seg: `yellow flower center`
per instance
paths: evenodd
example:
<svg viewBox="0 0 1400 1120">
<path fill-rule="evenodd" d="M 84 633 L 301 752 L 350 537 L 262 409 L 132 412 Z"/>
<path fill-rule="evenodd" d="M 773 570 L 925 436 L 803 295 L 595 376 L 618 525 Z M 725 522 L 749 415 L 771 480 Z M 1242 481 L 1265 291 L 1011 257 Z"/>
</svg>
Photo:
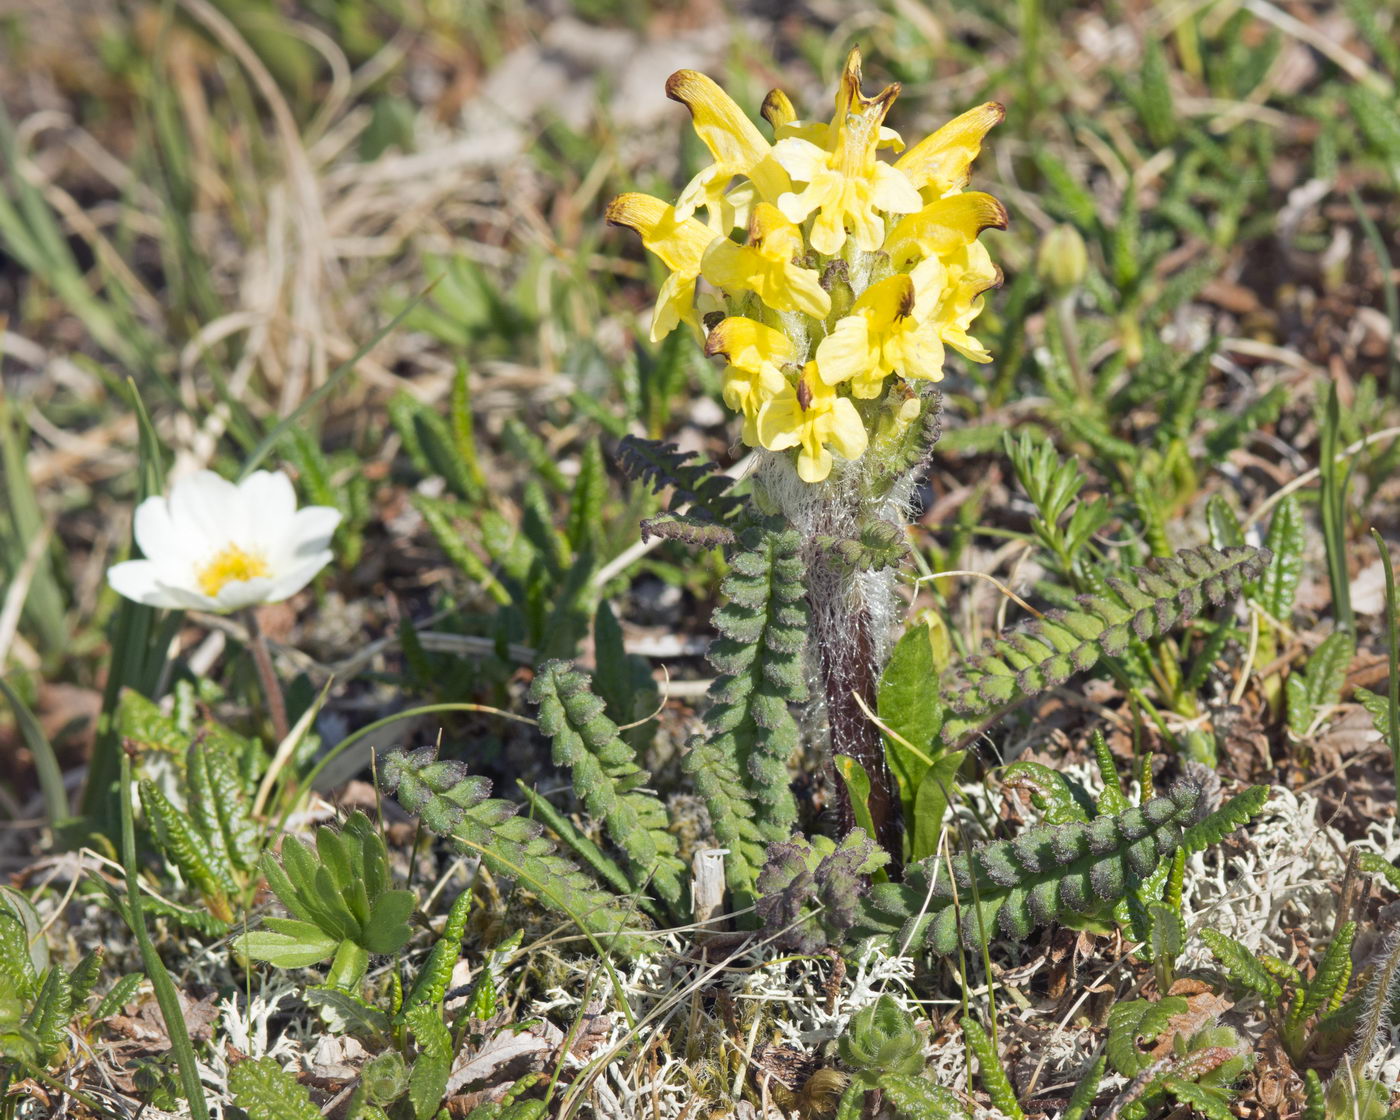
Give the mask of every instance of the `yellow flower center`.
<svg viewBox="0 0 1400 1120">
<path fill-rule="evenodd" d="M 228 583 L 270 576 L 271 571 L 265 559 L 260 555 L 246 552 L 236 545 L 230 544 L 218 553 L 205 565 L 196 572 L 197 580 L 202 592 L 213 599 Z"/>
</svg>

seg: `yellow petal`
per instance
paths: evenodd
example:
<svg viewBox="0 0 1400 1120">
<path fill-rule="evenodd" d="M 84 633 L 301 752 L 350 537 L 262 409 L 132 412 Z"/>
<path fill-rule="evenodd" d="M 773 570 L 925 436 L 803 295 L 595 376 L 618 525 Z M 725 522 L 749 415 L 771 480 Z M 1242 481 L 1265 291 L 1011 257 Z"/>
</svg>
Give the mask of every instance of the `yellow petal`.
<svg viewBox="0 0 1400 1120">
<path fill-rule="evenodd" d="M 757 419 L 759 443 L 769 450 L 778 451 L 796 446 L 800 441 L 800 434 L 803 424 L 803 416 L 794 394 L 790 392 L 786 395 L 769 401 L 761 406 Z"/>
<path fill-rule="evenodd" d="M 872 285 L 863 293 L 854 306 L 853 311 L 868 313 L 872 321 L 882 326 L 887 326 L 909 316 L 913 312 L 916 296 L 915 282 L 911 276 L 901 274 L 891 276 Z"/>
<path fill-rule="evenodd" d="M 708 76 L 693 70 L 683 69 L 671 75 L 666 84 L 666 96 L 688 107 L 695 131 L 720 165 L 752 164 L 759 162 L 769 151 L 769 144 L 736 103 Z"/>
<path fill-rule="evenodd" d="M 882 136 L 884 119 L 902 87 L 897 83 L 887 86 L 872 98 L 865 98 L 860 90 L 862 79 L 859 50 L 853 48 L 848 56 L 836 96 L 836 105 L 826 146 L 831 153 L 831 166 L 849 178 L 867 174 Z"/>
<path fill-rule="evenodd" d="M 961 189 L 969 182 L 971 164 L 979 153 L 982 141 L 991 128 L 1005 119 L 1005 110 L 999 103 L 989 102 L 964 113 L 946 124 L 904 153 L 894 165 L 921 191 L 928 190 L 936 197 Z"/>
<path fill-rule="evenodd" d="M 757 203 L 750 224 L 750 245 L 738 246 L 724 238 L 715 239 L 703 256 L 702 273 L 709 282 L 731 292 L 754 291 L 767 306 L 780 311 L 799 311 L 817 318 L 824 318 L 830 312 L 830 296 L 821 286 L 817 272 L 791 263 L 805 251 L 800 229 L 785 218 L 777 208 L 767 203 Z"/>
<path fill-rule="evenodd" d="M 773 152 L 774 157 L 793 179 L 804 182 L 810 182 L 821 172 L 827 169 L 829 156 L 827 152 L 811 140 L 795 136 L 788 136 L 774 145 Z"/>
<path fill-rule="evenodd" d="M 873 182 L 870 192 L 870 199 L 874 206 L 887 212 L 905 214 L 914 213 L 921 208 L 923 201 L 918 191 L 910 180 L 896 168 L 885 163 L 876 161 L 873 166 Z"/>
<path fill-rule="evenodd" d="M 778 310 L 797 311 L 817 319 L 825 319 L 831 310 L 830 294 L 821 287 L 819 274 L 814 270 L 805 269 L 792 265 L 783 267 L 782 285 L 768 288 L 769 295 L 760 292 L 760 296 L 771 306 Z"/>
<path fill-rule="evenodd" d="M 993 356 L 978 340 L 967 334 L 964 330 L 952 329 L 946 329 L 942 331 L 942 339 L 965 357 L 972 361 L 983 364 L 993 361 Z"/>
<path fill-rule="evenodd" d="M 732 177 L 742 175 L 749 177 L 764 197 L 775 199 L 790 186 L 785 172 L 772 157 L 771 146 L 740 108 L 712 79 L 696 71 L 682 69 L 671 75 L 666 86 L 667 96 L 685 105 L 691 114 L 694 129 L 715 159 L 714 174 L 708 182 L 707 203 L 715 203 Z M 685 200 L 693 210 L 695 201 L 693 191 Z M 685 206 L 677 204 L 683 216 L 689 213 Z"/>
<path fill-rule="evenodd" d="M 812 484 L 822 482 L 829 476 L 833 461 L 832 455 L 818 442 L 805 443 L 797 459 L 797 470 L 800 478 L 805 482 Z"/>
<path fill-rule="evenodd" d="M 674 208 L 661 200 L 645 194 L 631 192 L 617 196 L 607 207 L 605 218 L 611 224 L 631 228 L 640 235 L 646 248 L 659 258 L 673 271 L 694 277 L 698 275 L 705 248 L 716 237 L 704 224 L 693 218 L 678 219 Z"/>
<path fill-rule="evenodd" d="M 786 217 L 777 206 L 761 201 L 754 206 L 749 227 L 750 242 L 760 249 L 770 259 L 790 262 L 804 253 L 804 245 L 800 228 Z"/>
<path fill-rule="evenodd" d="M 847 213 L 839 201 L 833 202 L 822 201 L 820 211 L 811 229 L 810 240 L 814 249 L 825 255 L 834 255 L 839 253 L 846 240 L 845 220 Z M 828 197 L 834 193 L 839 200 L 842 185 L 838 180 L 835 184 L 835 192 L 827 191 Z M 812 184 L 815 189 L 820 184 Z"/>
<path fill-rule="evenodd" d="M 855 460 L 865 453 L 868 442 L 868 434 L 856 408 L 850 400 L 845 398 L 839 398 L 832 404 L 830 432 L 826 441 L 839 453 L 848 460 Z"/>
<path fill-rule="evenodd" d="M 936 324 L 930 322 L 898 334 L 886 348 L 886 355 L 893 369 L 907 379 L 938 381 L 943 378 L 944 349 Z"/>
<path fill-rule="evenodd" d="M 988 228 L 1005 229 L 1008 223 L 1008 215 L 1003 205 L 991 195 L 981 192 L 964 192 L 938 199 L 900 220 L 889 233 L 885 247 L 896 267 L 917 256 L 944 256 L 976 240 L 981 231 Z"/>
<path fill-rule="evenodd" d="M 835 385 L 855 377 L 867 367 L 871 360 L 871 351 L 866 317 L 862 315 L 854 314 L 842 318 L 831 333 L 819 343 L 816 352 L 816 360 L 821 380 L 825 385 Z"/>
<path fill-rule="evenodd" d="M 722 355 L 734 366 L 751 371 L 760 371 L 766 366 L 780 366 L 793 360 L 795 356 L 794 345 L 786 335 L 753 319 L 740 316 L 732 316 L 723 320 L 711 330 L 705 345 L 705 356 Z"/>
<path fill-rule="evenodd" d="M 673 271 L 661 285 L 654 310 L 650 333 L 651 341 L 658 342 L 668 335 L 683 321 L 698 329 L 698 317 L 694 308 L 696 277 Z"/>
<path fill-rule="evenodd" d="M 702 261 L 702 272 L 706 280 L 716 286 L 731 292 L 750 290 L 754 279 L 757 263 L 755 251 L 748 247 L 738 245 L 726 238 L 716 238 L 705 251 Z"/>
<path fill-rule="evenodd" d="M 782 90 L 775 88 L 768 93 L 763 102 L 760 110 L 761 114 L 775 131 L 785 126 L 793 123 L 796 119 L 796 112 L 790 100 Z"/>
</svg>

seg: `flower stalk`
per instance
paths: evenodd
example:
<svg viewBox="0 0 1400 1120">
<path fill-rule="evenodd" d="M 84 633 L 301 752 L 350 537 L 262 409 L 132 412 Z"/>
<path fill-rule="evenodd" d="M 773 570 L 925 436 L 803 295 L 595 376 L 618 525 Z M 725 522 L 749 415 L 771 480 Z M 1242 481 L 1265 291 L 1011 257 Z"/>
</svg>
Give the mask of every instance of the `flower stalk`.
<svg viewBox="0 0 1400 1120">
<path fill-rule="evenodd" d="M 252 656 L 260 687 L 265 699 L 276 742 L 283 743 L 289 732 L 289 724 L 284 695 L 278 678 L 265 635 L 258 620 L 256 608 L 250 608 L 243 612 L 249 641 L 249 650 Z"/>
</svg>

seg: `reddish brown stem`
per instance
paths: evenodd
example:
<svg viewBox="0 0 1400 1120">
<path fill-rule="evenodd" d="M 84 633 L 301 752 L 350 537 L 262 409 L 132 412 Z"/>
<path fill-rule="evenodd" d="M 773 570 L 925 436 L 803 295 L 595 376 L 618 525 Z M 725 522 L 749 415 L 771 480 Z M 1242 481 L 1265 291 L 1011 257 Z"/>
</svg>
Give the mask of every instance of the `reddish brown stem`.
<svg viewBox="0 0 1400 1120">
<path fill-rule="evenodd" d="M 848 593 L 842 599 L 848 610 L 824 610 L 815 603 L 813 636 L 824 699 L 832 754 L 847 755 L 861 764 L 870 780 L 869 808 L 878 843 L 891 857 L 895 868 L 900 862 L 902 847 L 901 807 L 893 776 L 887 764 L 881 734 L 865 712 L 875 710 L 877 688 L 875 650 L 869 613 L 862 604 L 854 602 L 845 581 L 837 583 Z M 856 826 L 855 812 L 845 782 L 836 779 L 839 833 L 843 836 Z M 867 705 L 863 711 L 857 697 Z"/>
<path fill-rule="evenodd" d="M 268 712 L 277 742 L 281 743 L 290 731 L 284 698 L 267 643 L 256 616 L 256 608 L 250 608 L 244 613 L 249 639 L 249 646 L 263 693 L 267 702 Z"/>
</svg>

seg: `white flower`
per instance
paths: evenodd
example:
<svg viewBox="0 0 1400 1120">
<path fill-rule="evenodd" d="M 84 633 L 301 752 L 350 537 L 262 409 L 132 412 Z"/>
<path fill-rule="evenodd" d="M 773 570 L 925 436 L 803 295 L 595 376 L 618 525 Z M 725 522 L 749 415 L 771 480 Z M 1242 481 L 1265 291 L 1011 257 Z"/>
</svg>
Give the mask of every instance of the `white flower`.
<svg viewBox="0 0 1400 1120">
<path fill-rule="evenodd" d="M 207 470 L 176 481 L 167 496 L 147 498 L 135 511 L 134 536 L 145 558 L 116 564 L 107 573 L 111 587 L 126 598 L 153 607 L 195 609 L 223 613 L 259 604 L 283 601 L 304 587 L 333 558 L 328 546 L 341 516 L 334 508 L 315 506 L 298 511 L 292 484 L 285 474 L 258 471 L 236 485 Z"/>
</svg>

